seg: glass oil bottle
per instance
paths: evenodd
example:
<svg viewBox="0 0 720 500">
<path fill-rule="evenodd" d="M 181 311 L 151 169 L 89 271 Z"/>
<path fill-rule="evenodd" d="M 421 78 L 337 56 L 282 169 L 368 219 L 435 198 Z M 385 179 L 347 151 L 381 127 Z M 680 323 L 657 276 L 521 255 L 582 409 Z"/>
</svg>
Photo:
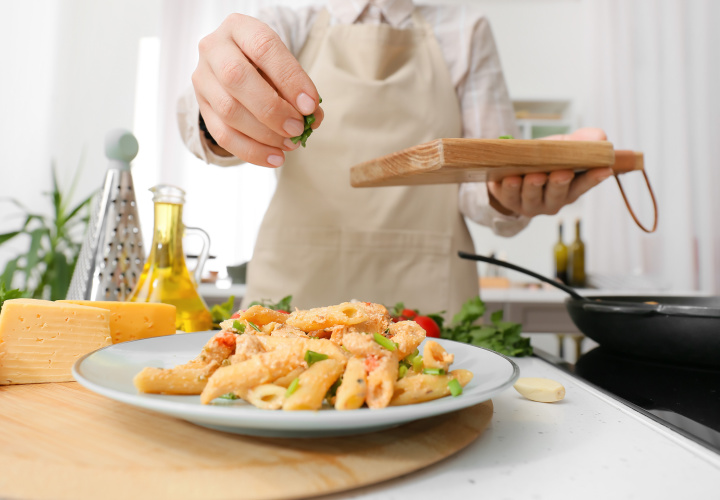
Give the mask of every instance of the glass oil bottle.
<svg viewBox="0 0 720 500">
<path fill-rule="evenodd" d="M 176 329 L 186 332 L 212 330 L 213 323 L 210 311 L 196 289 L 199 276 L 209 252 L 209 238 L 205 232 L 198 228 L 186 228 L 182 221 L 182 211 L 185 200 L 185 193 L 182 189 L 168 185 L 158 185 L 149 190 L 153 192 L 154 212 L 154 224 L 153 239 L 148 256 L 135 289 L 128 300 L 136 302 L 160 302 L 176 305 Z M 196 275 L 194 279 L 187 267 L 182 242 L 183 235 L 196 233 L 203 238 L 204 246 L 197 264 Z"/>
</svg>

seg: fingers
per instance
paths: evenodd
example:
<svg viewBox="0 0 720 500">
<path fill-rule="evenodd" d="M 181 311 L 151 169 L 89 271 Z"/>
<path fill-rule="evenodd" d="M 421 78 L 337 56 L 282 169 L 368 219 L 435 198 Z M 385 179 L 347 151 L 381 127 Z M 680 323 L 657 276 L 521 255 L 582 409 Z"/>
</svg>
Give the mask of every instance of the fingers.
<svg viewBox="0 0 720 500">
<path fill-rule="evenodd" d="M 543 137 L 542 140 L 566 140 L 589 141 L 606 141 L 607 137 L 605 133 L 602 129 L 590 127 L 584 127 L 576 130 L 569 134 L 561 134 Z"/>
<path fill-rule="evenodd" d="M 521 177 L 517 176 L 507 177 L 498 182 L 487 182 L 488 193 L 491 197 L 491 205 L 497 210 L 506 215 L 519 215 L 531 217 L 538 215 L 556 215 L 562 207 L 575 201 L 583 194 L 610 176 L 612 172 L 610 168 L 595 168 L 576 176 L 573 171 L 567 170 L 554 171 L 549 174 L 539 173 L 531 173 Z"/>
<path fill-rule="evenodd" d="M 569 189 L 567 197 L 567 203 L 571 203 L 577 200 L 582 195 L 612 175 L 612 169 L 609 167 L 605 168 L 594 168 L 577 176 L 573 181 Z"/>
<path fill-rule="evenodd" d="M 221 147 L 243 160 L 261 165 L 276 166 L 284 160 L 282 150 L 290 151 L 298 147 L 288 139 L 302 134 L 304 129 L 304 115 L 315 113 L 314 130 L 321 125 L 324 115 L 319 105 L 319 96 L 313 83 L 277 35 L 266 25 L 255 19 L 239 14 L 229 16 L 217 30 L 203 39 L 199 44 L 200 60 L 193 76 L 193 83 L 203 117 L 210 132 Z"/>
<path fill-rule="evenodd" d="M 263 124 L 244 106 L 225 91 L 216 80 L 208 79 L 199 79 L 195 84 L 195 89 L 198 96 L 198 100 L 202 99 L 207 102 L 212 110 L 204 109 L 203 116 L 207 123 L 207 116 L 212 113 L 216 115 L 220 121 L 231 128 L 244 134 L 260 143 L 289 151 L 296 149 L 297 145 L 292 143 L 290 139 L 276 133 Z M 209 126 L 208 130 L 213 134 L 213 130 Z"/>
<path fill-rule="evenodd" d="M 224 25 L 227 33 L 247 58 L 268 77 L 279 94 L 278 99 L 284 103 L 267 101 L 265 108 L 258 111 L 267 113 L 268 119 L 272 119 L 274 108 L 279 107 L 278 112 L 282 113 L 285 109 L 285 104 L 294 108 L 296 119 L 298 114 L 305 115 L 313 114 L 319 103 L 319 95 L 312 81 L 275 32 L 263 23 L 251 17 L 238 14 L 229 16 Z M 264 117 L 256 114 L 261 121 L 265 122 Z"/>
<path fill-rule="evenodd" d="M 283 165 L 285 158 L 282 149 L 267 146 L 228 126 L 215 114 L 207 101 L 198 97 L 199 106 L 207 127 L 213 137 L 222 148 L 245 161 L 261 166 L 273 168 Z"/>
</svg>

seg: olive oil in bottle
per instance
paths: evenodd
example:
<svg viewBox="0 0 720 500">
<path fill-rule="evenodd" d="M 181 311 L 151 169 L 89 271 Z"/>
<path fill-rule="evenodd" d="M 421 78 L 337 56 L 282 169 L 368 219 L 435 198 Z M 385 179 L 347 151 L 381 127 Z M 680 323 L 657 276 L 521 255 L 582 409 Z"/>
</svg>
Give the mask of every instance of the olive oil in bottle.
<svg viewBox="0 0 720 500">
<path fill-rule="evenodd" d="M 153 239 L 149 254 L 135 289 L 128 300 L 135 302 L 160 302 L 176 305 L 176 329 L 188 332 L 211 330 L 213 325 L 211 314 L 197 290 L 195 282 L 186 265 L 182 242 L 183 234 L 186 229 L 182 221 L 182 210 L 185 200 L 184 191 L 177 187 L 166 185 L 152 187 L 155 217 Z"/>
<path fill-rule="evenodd" d="M 558 240 L 554 247 L 555 271 L 555 279 L 564 284 L 568 284 L 568 247 L 564 244 L 563 237 L 563 224 L 561 220 L 558 225 Z"/>
<path fill-rule="evenodd" d="M 581 223 L 578 218 L 575 223 L 576 229 L 575 239 L 571 244 L 569 248 L 569 261 L 568 274 L 569 284 L 574 287 L 579 287 L 581 288 L 586 286 L 585 259 L 585 246 L 581 238 Z"/>
</svg>

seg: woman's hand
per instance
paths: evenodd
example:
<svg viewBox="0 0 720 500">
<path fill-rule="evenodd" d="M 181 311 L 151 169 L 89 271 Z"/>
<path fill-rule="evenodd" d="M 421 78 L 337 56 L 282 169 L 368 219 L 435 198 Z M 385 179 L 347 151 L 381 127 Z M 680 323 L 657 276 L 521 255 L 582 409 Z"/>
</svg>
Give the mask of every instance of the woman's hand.
<svg viewBox="0 0 720 500">
<path fill-rule="evenodd" d="M 315 114 L 315 120 L 311 128 L 315 129 L 322 123 L 323 113 L 319 105 L 319 95 L 312 81 L 275 32 L 263 23 L 251 17 L 239 14 L 229 15 L 216 31 L 202 39 L 199 44 L 199 61 L 192 79 L 201 114 L 208 130 L 219 146 L 230 154 L 250 163 L 270 167 L 280 167 L 285 160 L 284 152 L 296 149 L 300 144 L 293 144 L 290 138 L 301 135 L 304 129 L 304 115 Z"/>
<path fill-rule="evenodd" d="M 496 182 L 488 181 L 487 186 L 491 206 L 501 213 L 508 215 L 521 215 L 531 217 L 542 214 L 549 215 L 557 214 L 562 207 L 575 201 L 583 194 L 604 180 L 612 175 L 612 168 L 593 168 L 583 173 L 577 175 L 571 170 L 560 170 L 549 173 L 532 173 L 521 176 L 510 176 Z M 601 129 L 593 128 L 582 128 L 570 134 L 549 136 L 542 139 L 559 140 L 602 141 L 606 140 L 606 134 Z"/>
</svg>

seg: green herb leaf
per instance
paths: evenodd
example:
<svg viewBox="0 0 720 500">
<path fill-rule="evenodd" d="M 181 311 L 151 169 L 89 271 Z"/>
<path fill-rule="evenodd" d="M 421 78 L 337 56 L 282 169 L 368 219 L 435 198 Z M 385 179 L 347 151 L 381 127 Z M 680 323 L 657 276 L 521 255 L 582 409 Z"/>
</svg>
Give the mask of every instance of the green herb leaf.
<svg viewBox="0 0 720 500">
<path fill-rule="evenodd" d="M 221 304 L 215 304 L 211 309 L 211 314 L 213 322 L 218 324 L 231 318 L 233 311 L 234 306 L 235 298 L 234 296 L 230 296 L 227 301 Z"/>
<path fill-rule="evenodd" d="M 290 295 L 285 297 L 276 303 L 268 299 L 263 299 L 258 301 L 254 301 L 250 303 L 248 307 L 255 305 L 259 305 L 266 308 L 278 311 L 292 312 L 291 300 L 292 302 L 292 295 Z"/>
<path fill-rule="evenodd" d="M 412 363 L 413 369 L 414 371 L 419 372 L 422 370 L 423 366 L 423 356 L 419 355 L 414 358 L 413 359 Z"/>
<path fill-rule="evenodd" d="M 328 359 L 328 355 L 308 350 L 305 354 L 304 359 L 306 363 L 310 366 L 315 363 L 323 360 Z"/>
<path fill-rule="evenodd" d="M 395 351 L 397 348 L 397 344 L 391 340 L 378 333 L 373 333 L 373 337 L 376 343 L 377 343 L 386 349 L 390 351 Z"/>
<path fill-rule="evenodd" d="M 328 390 L 326 394 L 325 399 L 329 402 L 331 398 L 335 396 L 337 392 L 337 390 L 340 386 L 342 382 L 342 376 L 336 380 Z"/>
<path fill-rule="evenodd" d="M 502 139 L 513 139 L 515 138 L 511 135 L 502 135 L 504 136 L 500 136 L 497 138 Z"/>
<path fill-rule="evenodd" d="M 456 397 L 462 394 L 463 390 L 462 386 L 461 385 L 457 379 L 452 379 L 452 380 L 448 382 L 448 387 L 450 390 L 452 397 Z"/>
<path fill-rule="evenodd" d="M 18 289 L 6 290 L 4 281 L 0 281 L 0 310 L 2 310 L 2 307 L 5 301 L 17 298 L 21 298 L 23 296 L 23 292 Z"/>
<path fill-rule="evenodd" d="M 533 354 L 529 339 L 521 336 L 523 326 L 517 323 L 503 321 L 503 310 L 493 312 L 490 317 L 490 324 L 475 324 L 485 313 L 486 309 L 484 304 L 479 297 L 473 297 L 463 304 L 460 312 L 453 317 L 453 323 L 441 329 L 441 337 L 447 339 L 468 343 L 476 346 L 486 348 L 510 356 L 528 356 Z"/>
<path fill-rule="evenodd" d="M 261 332 L 261 329 L 255 324 L 253 322 L 247 321 L 247 322 L 252 328 L 258 332 Z"/>
<path fill-rule="evenodd" d="M 237 332 L 238 334 L 242 334 L 245 332 L 246 326 L 245 324 L 238 320 L 233 321 L 233 327 Z"/>
<path fill-rule="evenodd" d="M 229 392 L 218 397 L 222 399 L 233 400 L 239 399 L 239 396 L 238 396 L 231 392 Z"/>
<path fill-rule="evenodd" d="M 424 374 L 433 375 L 445 375 L 445 370 L 440 368 L 425 368 L 422 373 Z"/>
<path fill-rule="evenodd" d="M 296 377 L 290 384 L 287 389 L 285 395 L 286 398 L 289 397 L 298 389 L 299 385 L 299 378 Z"/>
</svg>

